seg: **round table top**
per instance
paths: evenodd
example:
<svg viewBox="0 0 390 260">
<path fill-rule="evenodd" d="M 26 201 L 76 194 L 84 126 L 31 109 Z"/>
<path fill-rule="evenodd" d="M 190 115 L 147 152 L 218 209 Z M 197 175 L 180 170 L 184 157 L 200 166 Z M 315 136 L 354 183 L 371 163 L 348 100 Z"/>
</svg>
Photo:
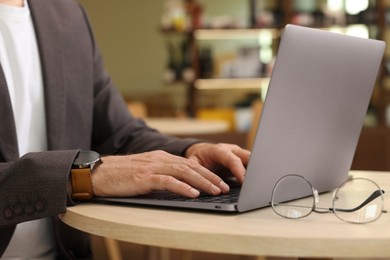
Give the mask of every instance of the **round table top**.
<svg viewBox="0 0 390 260">
<path fill-rule="evenodd" d="M 351 224 L 343 222 L 331 213 L 327 214 L 318 214 L 314 213 L 303 219 L 295 220 L 285 219 L 276 215 L 270 207 L 240 214 L 227 214 L 182 210 L 86 203 L 68 208 L 66 213 L 60 215 L 61 219 L 70 226 L 97 235 L 140 244 L 180 249 L 221 253 L 251 255 L 305 257 L 383 257 L 390 258 L 390 213 L 384 213 L 379 220 L 368 224 Z M 390 189 L 390 173 L 370 172 L 358 172 L 354 171 L 353 176 L 366 177 L 377 182 L 385 191 Z M 328 204 L 327 195 L 321 195 L 319 199 Z M 385 208 L 390 196 L 385 192 Z"/>
</svg>

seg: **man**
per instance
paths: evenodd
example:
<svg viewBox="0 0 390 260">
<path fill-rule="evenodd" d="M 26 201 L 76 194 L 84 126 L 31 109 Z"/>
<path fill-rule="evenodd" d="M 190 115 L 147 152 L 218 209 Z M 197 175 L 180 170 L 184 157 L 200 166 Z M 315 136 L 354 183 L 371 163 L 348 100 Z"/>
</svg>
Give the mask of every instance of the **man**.
<svg viewBox="0 0 390 260">
<path fill-rule="evenodd" d="M 234 145 L 204 143 L 191 139 L 179 139 L 162 135 L 156 131 L 147 127 L 144 122 L 131 116 L 103 66 L 102 60 L 84 11 L 75 0 L 0 0 L 0 210 L 0 256 L 18 258 L 50 259 L 57 258 L 85 258 L 90 256 L 88 236 L 61 223 L 55 215 L 66 210 L 66 206 L 75 204 L 78 199 L 88 199 L 92 196 L 129 196 L 148 193 L 154 190 L 168 190 L 190 197 L 198 197 L 199 190 L 215 195 L 228 192 L 229 188 L 217 173 L 230 172 L 242 183 L 250 152 Z M 101 163 L 97 162 L 89 178 L 83 175 L 91 189 L 86 192 L 74 178 L 72 165 L 79 161 L 82 153 L 94 150 L 102 155 Z"/>
</svg>

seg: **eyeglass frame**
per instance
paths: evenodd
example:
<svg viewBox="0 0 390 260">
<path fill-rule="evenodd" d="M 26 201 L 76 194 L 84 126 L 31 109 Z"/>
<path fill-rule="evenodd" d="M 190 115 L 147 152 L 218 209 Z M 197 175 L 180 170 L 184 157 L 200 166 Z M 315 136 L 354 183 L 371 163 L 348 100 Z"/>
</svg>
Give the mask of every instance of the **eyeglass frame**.
<svg viewBox="0 0 390 260">
<path fill-rule="evenodd" d="M 271 200 L 270 204 L 274 212 L 278 215 L 285 218 L 290 219 L 299 219 L 304 218 L 308 216 L 313 212 L 322 214 L 325 213 L 333 213 L 336 217 L 342 221 L 349 223 L 356 224 L 367 224 L 375 221 L 379 219 L 383 213 L 387 213 L 387 210 L 384 209 L 384 197 L 383 195 L 385 192 L 377 183 L 370 179 L 361 177 L 355 178 L 351 176 L 333 191 L 332 208 L 322 208 L 316 206 L 319 200 L 319 194 L 308 179 L 301 175 L 295 174 L 289 174 L 280 178 L 275 184 L 272 191 Z M 298 177 L 306 181 L 312 190 L 312 194 L 307 196 L 313 196 L 313 204 L 310 211 L 305 215 L 295 218 L 280 214 L 275 208 L 274 200 L 275 192 L 277 186 L 281 181 L 288 177 Z M 335 196 L 342 187 L 346 186 L 344 185 L 354 180 L 362 180 L 369 181 L 380 189 L 374 191 L 368 198 L 364 200 L 361 204 L 354 208 L 350 209 L 345 209 L 335 208 L 334 205 L 336 200 Z M 375 219 L 365 222 L 355 222 L 346 220 L 339 217 L 336 211 L 345 212 L 354 212 L 360 209 L 378 197 L 382 198 L 381 199 L 381 209 L 379 215 Z M 308 205 L 307 208 L 311 208 Z M 323 210 L 317 210 L 321 209 Z"/>
</svg>

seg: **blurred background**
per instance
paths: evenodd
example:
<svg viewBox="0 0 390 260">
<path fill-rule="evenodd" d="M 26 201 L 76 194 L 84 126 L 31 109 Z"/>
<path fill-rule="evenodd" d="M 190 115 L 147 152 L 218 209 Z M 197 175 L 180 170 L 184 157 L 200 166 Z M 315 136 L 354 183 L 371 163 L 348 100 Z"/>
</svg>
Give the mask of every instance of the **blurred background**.
<svg viewBox="0 0 390 260">
<path fill-rule="evenodd" d="M 98 44 L 102 52 L 106 67 L 129 106 L 129 110 L 163 132 L 180 136 L 193 136 L 211 140 L 235 143 L 250 149 L 260 115 L 282 30 L 289 23 L 324 29 L 355 36 L 383 40 L 390 44 L 390 0 L 202 0 L 147 0 L 139 1 L 117 0 L 110 1 L 96 0 L 79 0 L 88 13 Z M 390 171 L 390 46 L 388 46 L 384 57 L 351 169 Z M 165 251 L 165 259 L 258 259 L 244 256 L 233 256 L 172 250 Z M 128 243 L 118 242 L 123 259 L 142 259 L 150 256 L 150 248 Z M 94 236 L 94 247 L 98 253 L 96 259 L 114 259 L 105 249 L 107 242 Z"/>
<path fill-rule="evenodd" d="M 136 103 L 141 106 L 141 116 L 152 118 L 187 118 L 203 120 L 222 120 L 227 124 L 226 131 L 230 135 L 224 135 L 222 141 L 228 141 L 249 147 L 252 145 L 248 135 L 255 126 L 261 106 L 254 110 L 252 105 L 256 102 L 261 103 L 264 98 L 283 27 L 289 23 L 319 28 L 356 36 L 390 41 L 390 0 L 384 0 L 241 0 L 161 0 L 127 1 L 123 0 L 107 1 L 79 0 L 89 15 L 98 44 L 103 54 L 105 64 L 117 87 L 130 104 Z M 390 124 L 390 54 L 388 46 L 367 115 L 352 169 L 390 170 L 389 156 L 390 146 L 388 128 Z"/>
</svg>

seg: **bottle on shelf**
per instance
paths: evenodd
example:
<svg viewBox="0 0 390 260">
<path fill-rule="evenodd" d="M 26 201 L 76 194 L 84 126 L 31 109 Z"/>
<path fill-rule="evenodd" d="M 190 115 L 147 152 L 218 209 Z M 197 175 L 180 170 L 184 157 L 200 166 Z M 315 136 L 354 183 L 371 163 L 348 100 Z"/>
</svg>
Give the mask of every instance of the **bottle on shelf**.
<svg viewBox="0 0 390 260">
<path fill-rule="evenodd" d="M 187 39 L 183 39 L 181 43 L 181 58 L 182 56 L 181 65 L 181 78 L 184 82 L 189 83 L 193 82 L 195 78 L 195 73 L 193 69 L 192 62 L 190 44 L 188 40 Z"/>
<path fill-rule="evenodd" d="M 173 83 L 178 80 L 179 72 L 179 66 L 178 61 L 176 57 L 177 57 L 174 46 L 172 42 L 168 42 L 167 45 L 168 60 L 165 71 L 163 77 L 163 78 L 165 82 L 170 84 Z"/>
<path fill-rule="evenodd" d="M 208 79 L 213 77 L 213 64 L 212 51 L 210 47 L 202 47 L 200 51 L 199 64 L 199 74 L 200 78 Z"/>
<path fill-rule="evenodd" d="M 194 0 L 186 0 L 186 5 L 185 3 L 187 14 L 189 17 L 190 22 L 191 26 L 191 29 L 194 30 L 202 28 L 202 16 L 203 8 L 201 4 L 198 1 Z"/>
</svg>

